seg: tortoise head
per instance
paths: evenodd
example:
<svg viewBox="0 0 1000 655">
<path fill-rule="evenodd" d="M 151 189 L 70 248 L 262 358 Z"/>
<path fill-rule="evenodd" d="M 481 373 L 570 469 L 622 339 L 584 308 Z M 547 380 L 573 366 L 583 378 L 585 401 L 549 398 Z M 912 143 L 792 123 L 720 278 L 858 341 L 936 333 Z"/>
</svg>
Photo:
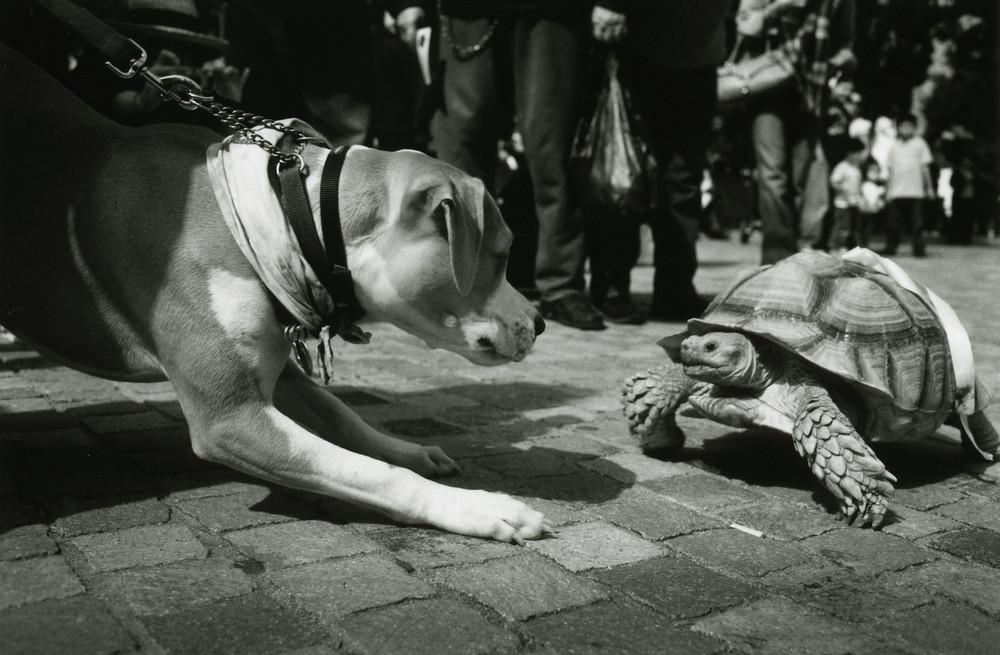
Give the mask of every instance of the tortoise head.
<svg viewBox="0 0 1000 655">
<path fill-rule="evenodd" d="M 771 350 L 766 343 L 753 341 L 745 335 L 737 332 L 716 331 L 700 335 L 690 335 L 682 342 L 680 354 L 685 373 L 696 380 L 727 386 L 761 390 L 771 384 L 774 377 L 768 362 L 767 351 Z"/>
</svg>

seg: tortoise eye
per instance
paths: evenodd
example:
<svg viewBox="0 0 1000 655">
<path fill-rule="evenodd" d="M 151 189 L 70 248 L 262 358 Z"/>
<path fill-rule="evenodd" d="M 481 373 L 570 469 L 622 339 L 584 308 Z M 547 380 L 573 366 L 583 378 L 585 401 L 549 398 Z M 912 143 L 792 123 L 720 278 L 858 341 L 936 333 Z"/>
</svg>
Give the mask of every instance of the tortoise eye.
<svg viewBox="0 0 1000 655">
<path fill-rule="evenodd" d="M 717 346 L 715 342 L 710 342 L 706 344 L 704 348 L 706 352 L 714 352 L 717 348 Z"/>
</svg>

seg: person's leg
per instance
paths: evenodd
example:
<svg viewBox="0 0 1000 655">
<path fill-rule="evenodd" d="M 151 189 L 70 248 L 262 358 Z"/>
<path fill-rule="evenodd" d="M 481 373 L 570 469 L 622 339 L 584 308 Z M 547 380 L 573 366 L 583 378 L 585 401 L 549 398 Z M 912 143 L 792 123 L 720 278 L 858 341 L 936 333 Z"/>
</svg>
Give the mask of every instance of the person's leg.
<svg viewBox="0 0 1000 655">
<path fill-rule="evenodd" d="M 904 219 L 905 210 L 903 206 L 905 203 L 904 199 L 894 198 L 889 201 L 887 208 L 885 246 L 881 254 L 891 255 L 895 255 L 898 249 L 901 231 L 901 225 Z"/>
<path fill-rule="evenodd" d="M 831 213 L 831 223 L 830 234 L 828 243 L 831 250 L 847 247 L 851 228 L 850 222 L 851 218 L 849 208 L 833 207 Z"/>
<path fill-rule="evenodd" d="M 859 211 L 857 215 L 858 224 L 857 235 L 857 245 L 864 248 L 868 248 L 871 228 L 874 218 L 874 214 Z"/>
<path fill-rule="evenodd" d="M 787 167 L 788 161 L 783 120 L 778 114 L 771 111 L 764 111 L 755 116 L 752 125 L 752 138 L 757 168 L 758 202 L 763 234 L 761 264 L 771 264 L 798 251 L 797 228 L 790 201 Z"/>
<path fill-rule="evenodd" d="M 926 256 L 926 246 L 924 236 L 924 227 L 925 215 L 927 208 L 928 200 L 920 198 L 910 200 L 910 217 L 912 233 L 912 251 L 914 256 L 921 257 Z"/>
<path fill-rule="evenodd" d="M 512 50 L 515 105 L 518 127 L 524 140 L 525 156 L 533 182 L 535 203 L 539 226 L 539 240 L 535 276 L 542 298 L 542 314 L 571 326 L 583 329 L 598 329 L 604 326 L 600 315 L 583 292 L 585 248 L 583 219 L 572 201 L 569 189 L 568 158 L 578 115 L 577 95 L 582 69 L 582 35 L 569 26 L 553 21 L 540 19 L 515 21 Z"/>
<path fill-rule="evenodd" d="M 497 57 L 506 55 L 504 40 L 511 38 L 507 31 L 499 31 L 483 52 L 467 60 L 457 60 L 448 43 L 441 43 L 444 70 L 442 84 L 442 105 L 432 118 L 431 131 L 434 149 L 440 159 L 482 180 L 492 191 L 495 166 L 499 124 L 501 119 L 499 112 L 498 66 Z M 450 23 L 450 32 L 457 43 L 476 43 L 485 33 L 490 23 L 486 20 L 463 20 L 446 18 Z"/>
</svg>

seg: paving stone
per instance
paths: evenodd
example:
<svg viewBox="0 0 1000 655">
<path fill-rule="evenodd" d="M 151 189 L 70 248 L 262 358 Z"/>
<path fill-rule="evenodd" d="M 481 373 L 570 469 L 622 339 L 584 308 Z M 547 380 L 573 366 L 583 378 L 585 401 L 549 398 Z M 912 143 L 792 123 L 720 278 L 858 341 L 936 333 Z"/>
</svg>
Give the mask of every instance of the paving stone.
<svg viewBox="0 0 1000 655">
<path fill-rule="evenodd" d="M 136 646 L 134 641 L 101 603 L 87 595 L 59 600 L 50 600 L 0 612 L 0 633 L 3 644 L 0 648 L 6 655 L 50 655 L 60 653 L 70 653 L 83 655 L 119 653 L 127 652 Z"/>
<path fill-rule="evenodd" d="M 659 556 L 664 552 L 661 548 L 627 531 L 603 522 L 590 522 L 565 527 L 560 530 L 557 537 L 528 542 L 529 547 L 554 560 L 568 569 L 575 572 L 602 567 L 609 567 Z"/>
<path fill-rule="evenodd" d="M 767 573 L 759 581 L 768 588 L 776 588 L 784 592 L 790 588 L 806 587 L 811 588 L 832 580 L 843 580 L 845 575 L 850 574 L 850 570 L 837 564 L 832 561 L 821 558 L 817 558 L 807 563 L 796 565 Z"/>
<path fill-rule="evenodd" d="M 119 416 L 135 414 L 140 414 L 149 410 L 141 403 L 125 399 L 114 401 L 107 401 L 96 403 L 90 400 L 62 402 L 56 403 L 56 409 L 69 416 L 83 420 L 88 417 L 103 417 L 115 415 Z"/>
<path fill-rule="evenodd" d="M 868 652 L 870 638 L 858 632 L 854 626 L 788 600 L 777 598 L 766 598 L 702 619 L 693 625 L 694 630 L 725 641 L 728 645 L 738 651 L 750 653 L 800 655 L 805 652 L 814 655 L 837 655 L 860 652 Z"/>
<path fill-rule="evenodd" d="M 948 602 L 943 602 L 933 605 L 925 606 L 893 617 L 880 625 L 882 629 L 911 645 L 921 653 L 943 653 L 961 655 L 995 655 L 1000 638 L 1000 622 L 964 605 Z"/>
<path fill-rule="evenodd" d="M 1000 532 L 1000 505 L 990 499 L 979 497 L 971 496 L 954 503 L 939 506 L 933 509 L 933 513 L 957 521 L 974 526 Z"/>
<path fill-rule="evenodd" d="M 690 510 L 658 494 L 640 487 L 634 487 L 623 492 L 618 498 L 594 508 L 594 512 L 605 519 L 639 533 L 647 539 L 658 540 L 723 526 L 719 520 Z"/>
<path fill-rule="evenodd" d="M 578 466 L 572 462 L 552 454 L 535 446 L 528 450 L 519 452 L 477 458 L 476 463 L 480 466 L 512 478 L 521 479 L 566 475 L 574 473 L 579 470 Z"/>
<path fill-rule="evenodd" d="M 163 450 L 133 452 L 125 455 L 129 463 L 144 474 L 152 477 L 177 474 L 208 469 L 222 469 L 222 465 L 200 458 L 194 453 L 189 444 L 182 447 Z"/>
<path fill-rule="evenodd" d="M 720 514 L 730 521 L 762 532 L 767 537 L 774 537 L 784 540 L 796 540 L 843 528 L 844 524 L 834 515 L 817 506 L 809 507 L 767 500 L 732 510 L 720 510 Z"/>
<path fill-rule="evenodd" d="M 580 469 L 572 474 L 546 478 L 524 479 L 526 480 L 508 479 L 502 480 L 491 488 L 527 498 L 542 498 L 556 501 L 577 509 L 585 509 L 593 505 L 609 501 L 619 497 L 625 487 L 619 483 L 606 477 Z"/>
<path fill-rule="evenodd" d="M 689 560 L 676 557 L 660 557 L 592 573 L 592 577 L 611 587 L 616 588 L 651 606 L 659 612 L 673 619 L 697 617 L 721 609 L 736 605 L 761 595 L 761 591 L 744 583 L 706 568 Z"/>
<path fill-rule="evenodd" d="M 810 604 L 820 611 L 853 623 L 869 623 L 878 618 L 900 612 L 907 611 L 930 602 L 926 596 L 915 594 L 897 584 L 890 574 L 874 579 L 845 571 L 840 575 L 827 577 L 824 581 L 785 591 L 787 596 L 804 604 Z"/>
<path fill-rule="evenodd" d="M 918 510 L 926 510 L 960 500 L 964 495 L 957 489 L 939 484 L 935 485 L 925 485 L 904 489 L 896 489 L 893 495 L 893 504 L 902 504 Z"/>
<path fill-rule="evenodd" d="M 225 531 L 299 519 L 310 518 L 315 514 L 308 506 L 281 493 L 266 487 L 262 487 L 251 492 L 231 495 L 186 499 L 178 502 L 177 507 L 192 516 L 209 529 L 215 531 Z"/>
<path fill-rule="evenodd" d="M 538 555 L 522 554 L 513 557 L 489 561 L 470 567 L 452 567 L 434 570 L 431 578 L 434 582 L 445 585 L 469 595 L 508 618 L 522 620 L 537 615 L 588 604 L 608 596 L 607 591 L 594 582 L 577 577 L 555 564 Z"/>
<path fill-rule="evenodd" d="M 670 548 L 691 558 L 713 567 L 717 567 L 743 575 L 757 577 L 795 565 L 804 563 L 810 560 L 808 555 L 792 545 L 771 539 L 754 537 L 735 529 L 728 528 L 703 532 L 673 538 L 666 542 Z"/>
<path fill-rule="evenodd" d="M 43 555 L 54 554 L 58 552 L 58 548 L 55 542 L 48 535 L 47 525 L 35 524 L 7 529 L 0 533 L 0 560 L 10 560 Z"/>
<path fill-rule="evenodd" d="M 937 515 L 927 511 L 921 511 L 897 504 L 893 504 L 884 523 L 879 527 L 880 531 L 910 540 L 917 539 L 942 532 L 957 529 L 963 526 L 957 522 Z"/>
<path fill-rule="evenodd" d="M 452 599 L 431 598 L 406 602 L 388 607 L 370 610 L 347 617 L 343 621 L 347 642 L 354 650 L 371 655 L 384 655 L 392 653 L 405 653 L 409 655 L 472 655 L 513 651 L 520 642 L 514 633 L 494 625 L 485 619 L 480 612 L 467 605 Z"/>
<path fill-rule="evenodd" d="M 982 529 L 968 528 L 948 533 L 932 539 L 930 545 L 936 549 L 945 551 L 962 558 L 982 563 L 995 568 L 1000 568 L 1000 533 Z"/>
<path fill-rule="evenodd" d="M 404 599 L 427 597 L 434 593 L 433 587 L 421 580 L 408 574 L 393 561 L 378 555 L 364 555 L 350 559 L 321 562 L 270 572 L 266 575 L 281 591 L 289 595 L 301 606 L 327 620 L 358 611 L 395 603 Z"/>
<path fill-rule="evenodd" d="M 952 599 L 970 604 L 996 617 L 1000 617 L 1000 571 L 970 563 L 948 560 L 939 560 L 920 566 L 912 567 L 893 576 L 892 581 L 901 587 L 902 592 L 908 592 L 912 594 L 915 588 L 946 596 Z M 926 596 L 926 592 L 918 594 Z"/>
<path fill-rule="evenodd" d="M 374 533 L 373 538 L 389 550 L 397 560 L 415 568 L 434 568 L 447 565 L 469 564 L 512 555 L 519 552 L 519 546 L 495 541 L 446 533 L 434 530 L 423 530 L 410 527 L 403 527 Z"/>
<path fill-rule="evenodd" d="M 665 461 L 637 453 L 619 453 L 606 456 L 593 461 L 585 462 L 584 466 L 604 475 L 608 476 L 625 483 L 643 482 L 682 475 L 687 475 L 697 472 L 695 468 L 685 464 Z"/>
<path fill-rule="evenodd" d="M 64 598 L 84 593 L 85 589 L 75 574 L 62 557 L 42 557 L 15 561 L 0 562 L 0 609 L 51 599 Z"/>
<path fill-rule="evenodd" d="M 391 432 L 402 437 L 413 438 L 423 438 L 437 436 L 444 436 L 464 434 L 466 430 L 454 425 L 444 423 L 431 418 L 412 419 L 383 421 L 382 424 Z"/>
<path fill-rule="evenodd" d="M 191 560 L 160 566 L 119 571 L 97 575 L 93 581 L 95 586 L 101 590 L 102 595 L 107 594 L 122 598 L 131 611 L 139 615 L 159 615 L 183 610 L 192 606 L 250 593 L 253 588 L 252 580 L 230 560 L 215 558 L 206 560 Z"/>
<path fill-rule="evenodd" d="M 204 653 L 242 655 L 260 654 L 269 655 L 319 643 L 327 638 L 318 627 L 295 612 L 282 607 L 273 600 L 258 593 L 216 601 L 211 604 L 161 616 L 145 618 L 144 623 L 158 644 L 169 653 L 200 655 Z"/>
<path fill-rule="evenodd" d="M 175 448 L 190 448 L 190 437 L 187 427 L 182 424 L 174 427 L 127 432 L 115 432 L 102 435 L 101 440 L 117 451 L 126 452 L 137 452 Z"/>
<path fill-rule="evenodd" d="M 50 498 L 73 497 L 84 498 L 98 498 L 131 495 L 143 492 L 154 492 L 158 489 L 156 481 L 129 470 L 103 471 L 88 471 L 42 475 L 35 475 L 19 480 L 18 487 L 22 494 Z"/>
<path fill-rule="evenodd" d="M 540 646 L 550 645 L 555 652 L 570 655 L 600 653 L 628 655 L 698 655 L 718 652 L 723 646 L 720 642 L 680 627 L 673 627 L 660 615 L 635 603 L 616 601 L 596 604 L 530 620 L 524 628 Z"/>
<path fill-rule="evenodd" d="M 59 428 L 46 430 L 36 430 L 25 432 L 19 432 L 0 435 L 0 439 L 6 442 L 14 444 L 25 450 L 49 450 L 65 448 L 71 448 L 94 447 L 94 440 L 87 432 L 79 428 Z"/>
<path fill-rule="evenodd" d="M 934 552 L 917 546 L 897 537 L 869 529 L 854 528 L 840 530 L 813 537 L 802 542 L 805 547 L 823 555 L 861 575 L 876 575 L 885 571 L 899 570 L 918 563 L 929 561 L 938 557 Z"/>
<path fill-rule="evenodd" d="M 372 551 L 377 548 L 377 544 L 368 538 L 348 528 L 323 521 L 296 521 L 265 526 L 227 533 L 225 538 L 248 554 L 272 568 L 296 565 Z"/>
<path fill-rule="evenodd" d="M 170 524 L 162 525 L 143 526 L 110 532 L 81 536 L 68 541 L 83 554 L 94 571 L 103 572 L 138 566 L 149 566 L 191 559 L 204 558 L 207 554 L 206 550 L 187 526 Z"/>
<path fill-rule="evenodd" d="M 547 452 L 563 458 L 575 460 L 589 460 L 618 452 L 617 448 L 602 442 L 577 434 L 557 434 L 559 435 L 534 438 L 513 444 L 517 448 L 524 450 L 535 448 L 542 452 Z"/>
<path fill-rule="evenodd" d="M 166 523 L 170 517 L 169 508 L 157 499 L 149 498 L 110 498 L 94 499 L 62 498 L 47 503 L 51 515 L 56 518 L 52 525 L 53 531 L 62 536 L 72 536 L 151 524 Z"/>
<path fill-rule="evenodd" d="M 82 420 L 90 429 L 99 434 L 170 428 L 177 426 L 177 421 L 156 411 L 143 411 L 143 412 L 86 417 Z"/>
<path fill-rule="evenodd" d="M 42 513 L 40 509 L 37 505 L 13 498 L 0 496 L 0 529 L 5 529 L 31 523 L 37 521 L 42 518 Z"/>
<path fill-rule="evenodd" d="M 720 478 L 701 474 L 672 477 L 644 482 L 644 486 L 677 502 L 695 509 L 706 510 L 728 507 L 761 499 L 760 494 L 748 488 L 737 485 Z"/>
</svg>

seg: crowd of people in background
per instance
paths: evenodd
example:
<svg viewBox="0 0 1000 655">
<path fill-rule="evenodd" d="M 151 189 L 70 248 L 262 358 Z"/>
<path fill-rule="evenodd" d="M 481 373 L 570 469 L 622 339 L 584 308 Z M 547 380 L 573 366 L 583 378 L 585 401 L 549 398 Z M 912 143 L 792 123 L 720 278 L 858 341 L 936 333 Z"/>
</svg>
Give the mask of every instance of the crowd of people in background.
<svg viewBox="0 0 1000 655">
<path fill-rule="evenodd" d="M 509 273 L 515 285 L 538 298 L 543 316 L 581 330 L 603 329 L 606 321 L 681 320 L 700 314 L 706 304 L 693 285 L 699 230 L 717 236 L 721 228 L 762 229 L 761 262 L 772 263 L 804 248 L 843 250 L 884 237 L 882 253 L 895 256 L 905 236 L 915 257 L 927 256 L 926 232 L 936 231 L 955 244 L 997 232 L 997 2 L 985 0 L 440 0 L 79 0 L 81 4 L 148 48 L 154 72 L 190 75 L 213 93 L 256 114 L 277 118 L 297 115 L 314 125 L 332 143 L 422 149 L 480 178 L 499 201 L 516 239 Z M 587 106 L 589 59 L 613 50 L 620 56 L 624 84 L 660 168 L 656 182 L 658 202 L 635 220 L 596 215 L 581 204 L 567 167 L 572 140 Z M 100 110 L 128 125 L 165 121 L 197 122 L 224 130 L 210 119 L 172 106 L 146 87 L 110 77 L 99 58 L 28 1 L 3 3 L 0 35 Z M 791 82 L 739 102 L 717 106 L 717 67 L 747 60 L 783 48 L 795 51 Z M 629 276 L 639 257 L 639 227 L 648 224 L 654 241 L 654 286 L 651 307 L 640 307 L 632 298 Z"/>
</svg>

